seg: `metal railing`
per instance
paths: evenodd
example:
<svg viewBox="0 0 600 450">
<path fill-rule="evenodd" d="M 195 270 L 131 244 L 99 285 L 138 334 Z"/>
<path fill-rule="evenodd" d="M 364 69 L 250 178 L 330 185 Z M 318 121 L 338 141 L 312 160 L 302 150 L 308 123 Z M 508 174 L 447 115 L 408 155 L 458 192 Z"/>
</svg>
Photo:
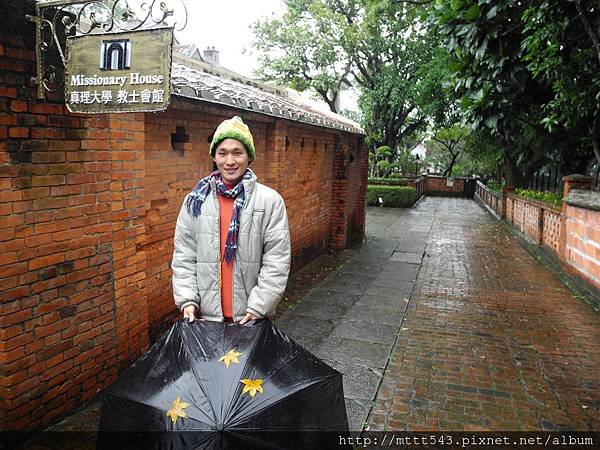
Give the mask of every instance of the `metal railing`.
<svg viewBox="0 0 600 450">
<path fill-rule="evenodd" d="M 502 195 L 492 190 L 486 186 L 478 180 L 476 184 L 475 191 L 475 197 L 485 204 L 491 209 L 500 217 L 502 216 Z"/>
</svg>

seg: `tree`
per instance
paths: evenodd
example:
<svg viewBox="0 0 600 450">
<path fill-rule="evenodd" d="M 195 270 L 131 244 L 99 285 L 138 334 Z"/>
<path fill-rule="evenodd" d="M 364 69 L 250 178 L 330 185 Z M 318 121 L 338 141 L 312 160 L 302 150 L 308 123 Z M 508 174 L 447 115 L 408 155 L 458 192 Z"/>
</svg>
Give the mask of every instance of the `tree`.
<svg viewBox="0 0 600 450">
<path fill-rule="evenodd" d="M 418 106 L 419 87 L 427 73 L 419 71 L 420 65 L 433 57 L 432 35 L 427 34 L 420 17 L 424 7 L 420 5 L 390 0 L 285 0 L 287 10 L 282 19 L 272 19 L 259 22 L 254 28 L 258 47 L 264 52 L 260 74 L 282 82 L 290 82 L 298 89 L 313 87 L 332 108 L 332 99 L 339 91 L 340 83 L 346 79 L 361 89 L 360 103 L 368 144 L 377 147 L 384 145 L 394 149 L 401 147 L 403 140 L 426 125 L 425 115 Z M 316 80 L 326 80 L 327 89 L 316 89 L 314 82 Z"/>
<path fill-rule="evenodd" d="M 433 158 L 435 165 L 443 170 L 443 176 L 447 177 L 453 175 L 453 168 L 457 162 L 465 141 L 469 134 L 469 130 L 463 126 L 457 125 L 438 130 L 431 138 L 434 144 L 429 146 L 433 151 L 436 156 Z"/>
<path fill-rule="evenodd" d="M 538 62 L 542 63 L 545 57 L 536 47 L 532 53 L 532 44 L 542 42 L 540 33 L 529 43 L 524 44 L 524 33 L 533 33 L 541 27 L 547 34 L 550 19 L 541 20 L 533 14 L 528 2 L 517 0 L 441 0 L 436 2 L 429 21 L 440 35 L 442 42 L 452 59 L 450 66 L 452 73 L 451 81 L 457 94 L 461 97 L 461 108 L 468 123 L 475 129 L 490 133 L 501 143 L 506 169 L 505 176 L 508 184 L 517 186 L 525 184 L 535 171 L 553 161 L 563 165 L 580 166 L 587 160 L 584 145 L 576 145 L 577 151 L 573 152 L 573 145 L 577 140 L 575 129 L 567 126 L 551 126 L 557 122 L 549 112 L 556 105 L 555 111 L 568 111 L 556 101 L 556 92 L 566 92 L 561 86 L 535 73 L 532 55 L 539 55 Z M 592 84 L 591 90 L 587 90 L 588 98 L 596 98 L 598 89 Z M 570 28 L 570 39 L 577 40 L 581 34 Z M 574 74 L 569 68 L 559 78 L 569 77 Z M 548 0 L 547 4 L 553 5 L 566 2 L 552 2 Z"/>
<path fill-rule="evenodd" d="M 525 37 L 522 42 L 523 58 L 535 79 L 540 80 L 551 87 L 553 96 L 543 105 L 543 117 L 540 122 L 549 130 L 560 127 L 573 134 L 585 136 L 580 141 L 578 147 L 592 150 L 598 163 L 600 163 L 600 9 L 597 1 L 580 0 L 561 2 L 545 0 L 525 10 L 522 17 Z"/>
<path fill-rule="evenodd" d="M 317 92 L 321 99 L 325 101 L 333 112 L 337 112 L 337 102 L 342 83 L 349 83 L 350 61 L 344 47 L 338 38 L 343 32 L 343 23 L 341 18 L 322 1 L 285 0 L 287 9 L 282 18 L 263 19 L 256 22 L 253 27 L 256 38 L 255 47 L 262 52 L 259 58 L 260 65 L 257 74 L 262 79 L 284 83 L 299 91 L 304 91 L 310 88 Z"/>
</svg>

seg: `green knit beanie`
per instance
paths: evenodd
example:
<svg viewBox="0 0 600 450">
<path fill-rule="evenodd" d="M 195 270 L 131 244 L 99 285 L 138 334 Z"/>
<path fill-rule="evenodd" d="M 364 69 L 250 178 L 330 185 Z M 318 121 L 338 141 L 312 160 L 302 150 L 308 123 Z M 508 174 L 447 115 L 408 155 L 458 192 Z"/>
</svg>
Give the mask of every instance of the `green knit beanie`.
<svg viewBox="0 0 600 450">
<path fill-rule="evenodd" d="M 244 144 L 249 155 L 250 160 L 255 160 L 255 150 L 252 136 L 248 127 L 239 116 L 234 116 L 233 118 L 223 121 L 216 129 L 210 145 L 210 153 L 213 158 L 215 155 L 216 148 L 223 139 L 231 138 L 237 140 Z"/>
</svg>

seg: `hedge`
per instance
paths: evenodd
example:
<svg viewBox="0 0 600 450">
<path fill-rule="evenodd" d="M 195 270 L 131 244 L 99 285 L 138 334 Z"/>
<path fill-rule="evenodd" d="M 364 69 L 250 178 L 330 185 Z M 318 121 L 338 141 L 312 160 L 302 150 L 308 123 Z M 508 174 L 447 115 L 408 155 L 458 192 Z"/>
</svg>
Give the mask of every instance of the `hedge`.
<svg viewBox="0 0 600 450">
<path fill-rule="evenodd" d="M 367 204 L 371 206 L 397 207 L 404 208 L 410 207 L 417 201 L 417 193 L 416 189 L 412 187 L 394 186 L 389 186 L 367 185 Z M 383 199 L 383 204 L 380 205 L 379 198 Z"/>
<path fill-rule="evenodd" d="M 562 205 L 562 195 L 550 192 L 544 191 L 545 192 L 526 189 L 517 188 L 515 192 L 518 195 L 525 198 L 537 200 L 551 205 L 560 208 Z"/>
<path fill-rule="evenodd" d="M 368 178 L 367 183 L 370 185 L 375 185 L 398 186 L 406 186 L 408 182 L 404 179 L 400 178 Z"/>
</svg>

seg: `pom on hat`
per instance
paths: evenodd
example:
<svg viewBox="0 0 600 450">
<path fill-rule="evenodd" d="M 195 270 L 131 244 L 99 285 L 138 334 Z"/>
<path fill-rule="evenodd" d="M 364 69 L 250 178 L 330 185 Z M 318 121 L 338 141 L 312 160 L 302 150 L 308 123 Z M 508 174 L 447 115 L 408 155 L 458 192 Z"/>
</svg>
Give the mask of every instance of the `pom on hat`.
<svg viewBox="0 0 600 450">
<path fill-rule="evenodd" d="M 216 149 L 219 143 L 225 139 L 230 138 L 237 140 L 244 144 L 251 160 L 255 160 L 255 150 L 252 136 L 248 127 L 239 116 L 234 116 L 233 118 L 223 121 L 217 128 L 214 133 L 210 146 L 210 153 L 212 157 L 214 157 Z"/>
</svg>

